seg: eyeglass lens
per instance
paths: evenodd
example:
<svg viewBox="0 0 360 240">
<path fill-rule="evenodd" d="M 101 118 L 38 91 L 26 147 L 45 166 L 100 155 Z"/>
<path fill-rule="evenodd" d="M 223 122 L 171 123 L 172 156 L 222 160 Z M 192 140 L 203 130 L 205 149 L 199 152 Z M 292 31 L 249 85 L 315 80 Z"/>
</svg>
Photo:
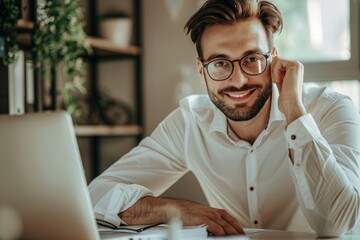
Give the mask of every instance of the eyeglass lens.
<svg viewBox="0 0 360 240">
<path fill-rule="evenodd" d="M 242 71 L 249 75 L 258 75 L 264 72 L 266 68 L 267 64 L 267 59 L 265 55 L 259 54 L 253 54 L 246 56 L 239 61 Z M 231 61 L 226 59 L 219 59 L 211 62 L 207 65 L 207 69 L 208 73 L 212 79 L 217 80 L 224 80 L 228 78 L 232 74 L 234 66 L 235 61 Z"/>
</svg>

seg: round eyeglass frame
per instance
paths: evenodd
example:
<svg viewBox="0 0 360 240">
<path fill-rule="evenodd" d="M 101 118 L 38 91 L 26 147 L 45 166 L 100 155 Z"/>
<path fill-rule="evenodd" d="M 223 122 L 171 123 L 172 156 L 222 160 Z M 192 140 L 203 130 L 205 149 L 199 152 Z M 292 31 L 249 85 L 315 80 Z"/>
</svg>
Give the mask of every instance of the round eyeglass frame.
<svg viewBox="0 0 360 240">
<path fill-rule="evenodd" d="M 213 81 L 224 81 L 226 80 L 233 74 L 234 70 L 234 62 L 239 62 L 239 66 L 244 73 L 249 76 L 257 76 L 262 74 L 263 73 L 264 73 L 268 66 L 268 59 L 272 58 L 271 57 L 271 52 L 273 51 L 269 51 L 269 52 L 265 54 L 261 53 L 253 53 L 246 55 L 240 59 L 238 60 L 231 60 L 233 61 L 226 59 L 215 59 L 205 64 L 203 61 L 201 61 L 203 65 L 204 68 L 206 69 L 209 76 Z M 260 73 L 254 74 L 250 74 L 248 73 L 242 68 L 241 63 L 242 60 L 247 57 L 254 54 L 258 54 L 264 56 L 266 60 L 265 66 L 264 70 Z M 219 61 L 220 60 L 225 60 L 230 62 L 232 67 L 231 73 L 225 78 L 220 80 L 212 78 L 210 74 L 208 69 L 208 65 L 215 61 Z"/>
</svg>

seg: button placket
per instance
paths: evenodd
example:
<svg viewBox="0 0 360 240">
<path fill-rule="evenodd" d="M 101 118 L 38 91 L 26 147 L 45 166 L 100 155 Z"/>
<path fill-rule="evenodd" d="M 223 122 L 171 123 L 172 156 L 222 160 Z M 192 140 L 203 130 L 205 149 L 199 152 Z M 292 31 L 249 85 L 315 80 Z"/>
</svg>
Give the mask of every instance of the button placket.
<svg viewBox="0 0 360 240">
<path fill-rule="evenodd" d="M 258 215 L 259 217 L 258 208 L 258 197 L 256 189 L 257 187 L 257 177 L 258 169 L 257 169 L 259 164 L 257 161 L 256 156 L 256 152 L 254 148 L 250 147 L 248 150 L 246 165 L 246 177 L 248 193 L 247 196 L 248 196 L 249 216 L 253 224 L 255 220 L 258 224 L 259 223 L 259 222 Z M 257 225 L 253 225 L 257 227 L 260 225 L 256 224 Z"/>
</svg>

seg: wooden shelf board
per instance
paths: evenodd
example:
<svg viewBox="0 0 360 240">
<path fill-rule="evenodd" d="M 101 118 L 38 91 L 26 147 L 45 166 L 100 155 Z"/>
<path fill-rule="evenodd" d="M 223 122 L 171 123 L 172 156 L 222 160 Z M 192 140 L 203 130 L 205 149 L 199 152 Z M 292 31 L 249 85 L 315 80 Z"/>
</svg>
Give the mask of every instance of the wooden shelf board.
<svg viewBox="0 0 360 240">
<path fill-rule="evenodd" d="M 136 56 L 140 55 L 141 51 L 139 47 L 135 46 L 122 47 L 117 45 L 110 41 L 105 39 L 93 37 L 88 37 L 87 39 L 89 40 L 90 44 L 93 48 L 95 50 L 95 54 L 101 55 L 110 54 L 119 54 L 132 56 Z"/>
<path fill-rule="evenodd" d="M 18 29 L 27 30 L 33 30 L 34 28 L 34 22 L 28 20 L 22 19 L 18 19 L 20 20 L 17 20 L 16 26 Z"/>
<path fill-rule="evenodd" d="M 142 133 L 142 129 L 140 126 L 136 125 L 119 125 L 115 126 L 101 125 L 77 125 L 79 126 L 75 126 L 75 132 L 78 137 L 84 136 L 138 136 Z"/>
<path fill-rule="evenodd" d="M 135 46 L 131 46 L 123 47 L 119 46 L 108 40 L 102 38 L 94 37 L 87 37 L 87 39 L 94 50 L 95 55 L 100 56 L 122 55 L 127 56 L 137 56 L 141 54 L 141 50 L 139 47 Z M 34 30 L 34 22 L 27 20 L 23 19 L 19 19 L 16 25 L 17 29 L 29 31 Z M 26 45 L 29 45 L 28 40 L 29 37 L 27 37 Z M 23 38 L 22 40 L 22 44 L 24 42 Z"/>
</svg>

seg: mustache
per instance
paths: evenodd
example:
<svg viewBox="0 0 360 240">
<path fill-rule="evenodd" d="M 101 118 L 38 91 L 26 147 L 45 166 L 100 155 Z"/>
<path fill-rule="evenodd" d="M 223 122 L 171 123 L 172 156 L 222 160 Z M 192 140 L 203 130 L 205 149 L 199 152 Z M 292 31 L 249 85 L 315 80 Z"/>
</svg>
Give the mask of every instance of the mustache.
<svg viewBox="0 0 360 240">
<path fill-rule="evenodd" d="M 256 84 L 249 84 L 251 85 L 246 84 L 248 85 L 244 85 L 240 88 L 237 88 L 233 86 L 232 86 L 218 90 L 218 94 L 224 94 L 224 92 L 234 92 L 245 91 L 250 90 L 256 88 L 260 88 L 263 86 Z"/>
</svg>

